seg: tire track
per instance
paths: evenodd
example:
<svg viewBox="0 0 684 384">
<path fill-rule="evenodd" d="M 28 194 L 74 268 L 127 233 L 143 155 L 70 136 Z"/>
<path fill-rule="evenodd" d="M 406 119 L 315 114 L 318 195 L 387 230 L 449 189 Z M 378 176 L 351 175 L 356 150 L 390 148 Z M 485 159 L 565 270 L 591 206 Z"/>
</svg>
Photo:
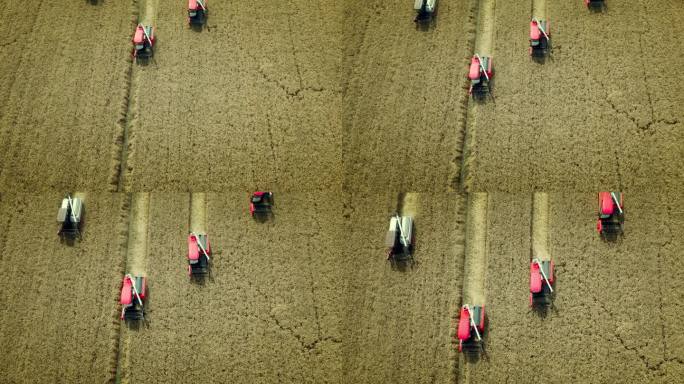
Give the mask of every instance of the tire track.
<svg viewBox="0 0 684 384">
<path fill-rule="evenodd" d="M 477 154 L 472 151 L 476 139 L 474 127 L 476 123 L 476 114 L 478 106 L 470 98 L 467 102 L 463 145 L 461 151 L 460 183 L 460 190 L 463 192 L 468 192 L 472 185 L 472 173 L 471 168 L 474 168 Z M 494 71 L 496 71 L 496 58 L 494 58 L 495 14 L 496 0 L 481 0 L 479 4 L 477 20 L 477 28 L 474 46 L 474 54 L 478 54 L 482 56 L 488 56 L 493 58 Z"/>
<path fill-rule="evenodd" d="M 124 90 L 124 100 L 122 104 L 122 109 L 121 116 L 119 120 L 120 134 L 115 140 L 113 176 L 111 182 L 117 192 L 124 192 L 130 182 L 127 178 L 127 174 L 133 169 L 129 164 L 129 152 L 135 130 L 135 122 L 139 113 L 138 104 L 138 89 L 137 85 L 140 71 L 132 57 L 125 73 L 126 82 L 126 86 Z M 158 0 L 134 0 L 132 4 L 132 20 L 135 24 L 140 23 L 144 24 L 155 25 Z M 130 38 L 132 40 L 135 29 L 132 24 Z"/>
<path fill-rule="evenodd" d="M 149 193 L 135 193 L 130 198 L 130 206 L 127 237 L 126 255 L 124 265 L 124 273 L 129 273 L 133 275 L 138 275 L 147 276 L 147 258 L 149 230 L 148 226 L 149 216 Z M 118 383 L 126 383 L 130 382 L 129 372 L 130 364 L 130 348 L 131 334 L 116 316 L 120 324 L 119 345 L 117 357 L 117 368 L 115 381 Z"/>
<path fill-rule="evenodd" d="M 485 306 L 486 302 L 486 294 L 485 285 L 487 265 L 487 257 L 488 193 L 473 193 L 468 196 L 466 223 L 465 258 L 463 281 L 463 296 L 462 304 Z M 470 373 L 468 361 L 462 353 L 459 359 L 459 370 L 458 383 L 469 382 Z"/>
<path fill-rule="evenodd" d="M 539 192 L 533 195 L 532 221 L 531 232 L 532 236 L 531 249 L 531 259 L 537 258 L 542 261 L 547 260 L 551 260 L 551 256 L 548 249 L 548 194 Z"/>
</svg>

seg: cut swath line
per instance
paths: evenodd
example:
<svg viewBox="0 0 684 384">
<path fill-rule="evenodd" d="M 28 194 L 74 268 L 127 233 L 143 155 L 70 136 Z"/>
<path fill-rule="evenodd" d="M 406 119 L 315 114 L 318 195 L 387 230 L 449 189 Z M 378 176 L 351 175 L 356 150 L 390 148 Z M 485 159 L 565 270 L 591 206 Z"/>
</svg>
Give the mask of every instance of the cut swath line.
<svg viewBox="0 0 684 384">
<path fill-rule="evenodd" d="M 548 194 L 546 193 L 536 192 L 533 197 L 532 224 L 531 233 L 532 231 L 532 240 L 531 259 L 538 259 L 542 261 L 551 260 L 551 256 L 548 249 Z"/>
<path fill-rule="evenodd" d="M 476 121 L 476 104 L 469 98 L 467 102 L 467 107 L 465 111 L 464 136 L 461 153 L 460 186 L 461 191 L 469 191 L 473 182 L 473 169 L 476 165 L 477 156 L 474 148 L 476 145 L 476 133 L 475 129 Z M 474 45 L 474 51 L 471 56 L 476 54 L 480 56 L 491 57 L 495 64 L 494 50 L 495 22 L 496 16 L 495 12 L 496 4 L 496 0 L 483 0 L 478 3 L 477 20 L 477 30 Z"/>
<path fill-rule="evenodd" d="M 488 198 L 487 193 L 473 193 L 469 195 L 466 228 L 466 254 L 465 258 L 463 304 L 478 305 L 484 306 L 486 301 L 485 290 L 485 284 L 487 261 L 487 220 Z"/>
<path fill-rule="evenodd" d="M 191 193 L 190 198 L 190 219 L 189 224 L 190 232 L 201 234 L 206 233 L 206 193 Z"/>
</svg>

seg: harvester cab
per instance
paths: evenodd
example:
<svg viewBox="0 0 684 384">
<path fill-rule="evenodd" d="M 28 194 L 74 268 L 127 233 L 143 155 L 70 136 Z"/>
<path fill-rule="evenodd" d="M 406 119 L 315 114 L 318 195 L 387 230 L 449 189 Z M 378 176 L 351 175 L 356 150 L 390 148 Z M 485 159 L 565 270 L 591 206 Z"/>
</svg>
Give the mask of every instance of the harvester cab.
<svg viewBox="0 0 684 384">
<path fill-rule="evenodd" d="M 394 267 L 400 264 L 412 264 L 414 260 L 413 255 L 414 241 L 413 218 L 410 216 L 400 216 L 396 213 L 390 220 L 388 232 L 386 234 L 385 244 L 387 248 L 387 258 Z"/>
<path fill-rule="evenodd" d="M 475 54 L 471 60 L 468 77 L 471 83 L 470 82 L 469 94 L 475 96 L 479 96 L 491 91 L 490 86 L 490 82 L 494 74 L 492 64 L 492 57 L 480 56 L 479 54 Z"/>
<path fill-rule="evenodd" d="M 485 311 L 484 306 L 470 306 L 466 304 L 461 307 L 457 332 L 457 337 L 459 342 L 458 347 L 458 351 L 470 354 L 476 354 L 483 350 L 483 343 L 482 334 L 484 333 L 485 323 Z"/>
<path fill-rule="evenodd" d="M 207 0 L 188 0 L 188 22 L 190 25 L 201 26 L 205 24 L 208 12 L 207 5 Z"/>
<path fill-rule="evenodd" d="M 155 42 L 154 27 L 141 24 L 138 24 L 135 31 L 134 36 L 132 41 L 134 45 L 133 54 L 134 58 L 139 59 L 148 59 L 153 56 L 153 49 Z"/>
<path fill-rule="evenodd" d="M 584 0 L 584 2 L 587 8 L 596 10 L 600 10 L 604 8 L 605 6 L 605 1 L 603 0 Z"/>
<path fill-rule="evenodd" d="M 62 201 L 61 205 L 58 211 L 57 220 L 60 225 L 60 229 L 58 234 L 62 240 L 67 239 L 71 240 L 81 237 L 81 227 L 84 214 L 84 208 L 82 199 L 78 198 L 73 198 L 68 194 Z"/>
<path fill-rule="evenodd" d="M 142 276 L 133 276 L 130 274 L 126 274 L 123 279 L 120 300 L 122 306 L 121 317 L 120 315 L 121 320 L 132 321 L 144 320 L 144 304 L 146 297 L 146 293 L 147 289 L 146 284 L 146 278 Z"/>
<path fill-rule="evenodd" d="M 529 52 L 530 56 L 538 58 L 545 57 L 551 49 L 550 30 L 550 22 L 546 20 L 535 18 L 534 17 L 530 23 L 530 37 L 529 39 L 530 43 Z"/>
<path fill-rule="evenodd" d="M 211 254 L 211 248 L 207 234 L 201 233 L 190 233 L 188 236 L 188 275 L 192 277 L 201 277 L 209 273 L 209 264 L 211 260 L 210 256 Z"/>
<path fill-rule="evenodd" d="M 437 0 L 415 0 L 414 5 L 414 9 L 417 14 L 413 22 L 420 23 L 427 23 L 433 20 L 435 13 L 437 5 Z"/>
<path fill-rule="evenodd" d="M 530 307 L 546 307 L 550 305 L 552 300 L 554 277 L 554 265 L 553 261 L 547 260 L 541 261 L 535 257 L 530 264 Z"/>
<path fill-rule="evenodd" d="M 623 233 L 624 219 L 624 211 L 623 194 L 620 192 L 599 192 L 598 199 L 598 213 L 597 230 L 604 239 L 613 239 L 618 235 Z"/>
<path fill-rule="evenodd" d="M 255 218 L 261 218 L 265 219 L 272 215 L 273 197 L 273 193 L 271 192 L 258 191 L 253 193 L 250 199 L 250 214 Z"/>
</svg>

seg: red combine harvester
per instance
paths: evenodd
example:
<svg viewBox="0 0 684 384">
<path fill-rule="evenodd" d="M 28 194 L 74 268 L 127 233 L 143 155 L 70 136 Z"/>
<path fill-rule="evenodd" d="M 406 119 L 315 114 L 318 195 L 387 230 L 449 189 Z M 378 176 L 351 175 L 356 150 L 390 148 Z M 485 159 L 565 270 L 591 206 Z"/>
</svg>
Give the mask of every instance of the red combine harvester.
<svg viewBox="0 0 684 384">
<path fill-rule="evenodd" d="M 603 238 L 609 240 L 614 239 L 619 235 L 623 233 L 624 219 L 624 211 L 623 194 L 620 192 L 599 192 L 598 197 L 598 213 L 597 230 Z"/>
<path fill-rule="evenodd" d="M 461 307 L 457 333 L 457 337 L 459 341 L 458 348 L 459 352 L 472 353 L 477 353 L 483 350 L 483 343 L 482 336 L 485 326 L 485 311 L 484 306 L 474 306 L 464 305 Z"/>
<path fill-rule="evenodd" d="M 530 307 L 539 307 L 544 308 L 550 305 L 552 300 L 554 277 L 554 265 L 553 261 L 547 260 L 541 261 L 535 258 L 530 265 Z"/>
<path fill-rule="evenodd" d="M 205 24 L 208 12 L 207 5 L 207 0 L 188 0 L 188 23 L 192 26 L 201 26 Z"/>
<path fill-rule="evenodd" d="M 154 33 L 154 27 L 150 26 L 146 26 L 142 24 L 138 24 L 135 31 L 134 36 L 132 41 L 134 45 L 133 52 L 133 57 L 136 59 L 140 59 L 145 60 L 151 58 L 153 55 L 153 49 L 156 39 Z"/>
<path fill-rule="evenodd" d="M 253 193 L 250 199 L 250 213 L 252 217 L 257 218 L 266 219 L 272 215 L 273 197 L 273 193 L 271 192 L 258 191 Z"/>
<path fill-rule="evenodd" d="M 530 56 L 539 58 L 544 57 L 548 54 L 551 48 L 550 31 L 550 22 L 534 18 L 530 23 L 530 43 L 529 52 Z"/>
<path fill-rule="evenodd" d="M 386 237 L 385 243 L 387 247 L 387 258 L 391 263 L 393 267 L 408 265 L 412 265 L 414 261 L 413 256 L 414 243 L 413 218 L 409 216 L 400 216 L 396 213 L 390 220 L 389 228 Z"/>
<path fill-rule="evenodd" d="M 599 10 L 603 9 L 605 6 L 605 2 L 602 0 L 584 0 L 585 6 L 590 9 L 594 9 Z"/>
<path fill-rule="evenodd" d="M 188 275 L 192 277 L 201 277 L 209 273 L 209 267 L 211 251 L 211 248 L 207 234 L 200 234 L 190 233 L 188 236 Z"/>
<path fill-rule="evenodd" d="M 122 307 L 121 320 L 132 321 L 144 320 L 144 304 L 146 297 L 146 278 L 142 276 L 133 276 L 129 274 L 126 274 L 123 279 L 120 300 Z"/>
<path fill-rule="evenodd" d="M 468 77 L 471 82 L 469 90 L 469 94 L 475 96 L 480 96 L 490 91 L 490 82 L 494 74 L 492 64 L 492 57 L 482 57 L 475 53 L 471 60 Z"/>
<path fill-rule="evenodd" d="M 85 210 L 84 208 L 83 201 L 79 198 L 72 198 L 68 194 L 62 201 L 60 208 L 58 212 L 57 220 L 60 225 L 60 228 L 58 234 L 61 240 L 73 241 L 76 238 L 81 238 L 81 229 Z"/>
</svg>

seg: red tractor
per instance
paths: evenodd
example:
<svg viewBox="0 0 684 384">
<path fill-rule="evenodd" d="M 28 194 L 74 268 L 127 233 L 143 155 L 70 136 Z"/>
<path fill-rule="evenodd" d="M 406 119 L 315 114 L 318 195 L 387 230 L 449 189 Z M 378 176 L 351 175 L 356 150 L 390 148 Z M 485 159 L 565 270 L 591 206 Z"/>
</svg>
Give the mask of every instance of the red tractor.
<svg viewBox="0 0 684 384">
<path fill-rule="evenodd" d="M 211 254 L 211 246 L 207 235 L 202 233 L 201 234 L 191 233 L 188 236 L 188 275 L 192 277 L 203 277 L 209 273 L 209 264 L 211 260 L 210 256 Z"/>
<path fill-rule="evenodd" d="M 602 237 L 607 240 L 613 240 L 619 235 L 623 233 L 624 221 L 624 211 L 623 194 L 620 192 L 599 192 L 598 197 L 598 213 L 597 230 Z"/>
<path fill-rule="evenodd" d="M 549 21 L 533 18 L 530 24 L 530 37 L 529 39 L 530 43 L 529 52 L 530 56 L 537 58 L 545 57 L 549 52 L 551 48 L 550 31 L 550 23 Z"/>
<path fill-rule="evenodd" d="M 138 24 L 135 31 L 132 41 L 134 46 L 133 51 L 133 56 L 136 60 L 139 59 L 145 60 L 151 58 L 153 55 L 153 49 L 156 39 L 154 34 L 155 32 L 154 27 L 141 24 Z"/>
<path fill-rule="evenodd" d="M 485 327 L 485 311 L 484 306 L 474 306 L 464 305 L 461 307 L 457 332 L 457 337 L 459 342 L 458 351 L 468 353 L 470 354 L 479 352 L 483 350 L 483 342 L 482 337 Z"/>
<path fill-rule="evenodd" d="M 251 217 L 265 219 L 272 215 L 273 197 L 273 193 L 271 192 L 258 191 L 253 193 L 250 199 L 250 214 L 253 216 Z"/>
<path fill-rule="evenodd" d="M 604 8 L 606 3 L 602 0 L 584 0 L 585 6 L 590 9 L 600 10 Z"/>
<path fill-rule="evenodd" d="M 552 300 L 554 277 L 554 265 L 553 261 L 547 260 L 541 261 L 535 258 L 530 265 L 530 291 L 529 302 L 530 307 L 544 308 L 550 305 Z"/>
<path fill-rule="evenodd" d="M 487 91 L 491 91 L 490 86 L 490 82 L 494 74 L 492 64 L 492 58 L 475 54 L 471 60 L 468 77 L 471 82 L 469 90 L 469 95 L 478 96 L 484 95 Z"/>
<path fill-rule="evenodd" d="M 122 306 L 121 317 L 120 315 L 121 320 L 134 321 L 144 320 L 144 305 L 146 297 L 146 293 L 147 289 L 146 284 L 146 278 L 142 276 L 133 276 L 130 274 L 126 274 L 123 279 L 120 300 Z"/>
<path fill-rule="evenodd" d="M 192 26 L 202 26 L 205 24 L 208 12 L 207 5 L 207 0 L 188 0 L 188 23 Z"/>
</svg>

